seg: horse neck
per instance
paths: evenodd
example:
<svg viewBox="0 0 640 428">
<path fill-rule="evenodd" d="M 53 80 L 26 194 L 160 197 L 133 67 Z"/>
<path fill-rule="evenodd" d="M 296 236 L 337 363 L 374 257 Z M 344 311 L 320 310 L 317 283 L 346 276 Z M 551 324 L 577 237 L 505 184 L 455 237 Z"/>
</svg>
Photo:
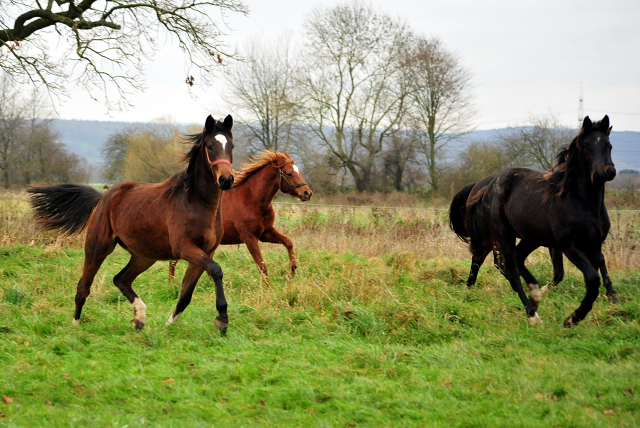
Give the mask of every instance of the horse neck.
<svg viewBox="0 0 640 428">
<path fill-rule="evenodd" d="M 599 212 L 601 207 L 604 203 L 604 197 L 605 187 L 604 183 L 600 185 L 595 185 L 592 181 L 587 162 L 583 155 L 577 155 L 577 166 L 566 173 L 571 174 L 567 177 L 568 181 L 569 191 L 574 198 L 585 202 L 586 205 L 592 208 L 595 212 Z"/>
<path fill-rule="evenodd" d="M 214 209 L 219 206 L 222 195 L 222 191 L 219 187 L 209 166 L 204 160 L 199 160 L 196 165 L 189 188 L 189 193 L 190 199 L 193 197 L 205 201 Z"/>
<path fill-rule="evenodd" d="M 268 164 L 253 175 L 246 183 L 247 186 L 251 188 L 251 192 L 258 206 L 263 207 L 269 206 L 275 197 L 279 189 L 278 174 L 279 173 L 278 168 L 271 164 Z"/>
</svg>

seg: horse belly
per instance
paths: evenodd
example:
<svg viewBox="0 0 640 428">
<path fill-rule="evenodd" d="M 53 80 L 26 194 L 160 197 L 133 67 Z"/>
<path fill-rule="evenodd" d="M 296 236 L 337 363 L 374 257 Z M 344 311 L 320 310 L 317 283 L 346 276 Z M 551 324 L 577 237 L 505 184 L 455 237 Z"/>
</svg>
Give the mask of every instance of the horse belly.
<svg viewBox="0 0 640 428">
<path fill-rule="evenodd" d="M 114 234 L 125 249 L 131 253 L 141 257 L 157 260 L 173 260 L 167 224 L 166 209 L 158 206 L 159 199 L 140 192 L 135 192 L 135 188 L 127 194 L 112 210 L 112 226 Z"/>
</svg>

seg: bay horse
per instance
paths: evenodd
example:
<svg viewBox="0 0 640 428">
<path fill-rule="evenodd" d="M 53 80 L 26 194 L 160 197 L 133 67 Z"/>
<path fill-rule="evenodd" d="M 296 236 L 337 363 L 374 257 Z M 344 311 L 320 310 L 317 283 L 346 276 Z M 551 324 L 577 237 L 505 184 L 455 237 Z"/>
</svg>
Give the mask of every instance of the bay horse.
<svg viewBox="0 0 640 428">
<path fill-rule="evenodd" d="M 260 157 L 252 159 L 252 162 L 243 164 L 240 172 L 236 172 L 233 188 L 223 194 L 221 207 L 223 223 L 223 237 L 220 245 L 230 245 L 245 244 L 264 278 L 268 281 L 268 271 L 261 252 L 258 241 L 278 244 L 282 244 L 287 249 L 289 258 L 289 276 L 294 277 L 297 267 L 291 239 L 281 233 L 273 226 L 275 219 L 275 211 L 272 203 L 278 191 L 299 199 L 304 202 L 309 200 L 313 193 L 310 187 L 305 183 L 300 170 L 288 153 L 265 150 Z M 169 278 L 174 278 L 176 261 L 170 261 Z"/>
<path fill-rule="evenodd" d="M 61 231 L 66 234 L 76 233 L 87 227 L 83 273 L 78 283 L 75 304 L 74 324 L 78 324 L 83 306 L 90 292 L 90 288 L 96 274 L 106 257 L 119 245 L 132 255 L 128 263 L 114 278 L 113 282 L 129 301 L 134 311 L 133 326 L 139 330 L 146 324 L 146 305 L 131 287 L 136 277 L 149 268 L 158 260 L 185 259 L 189 264 L 184 277 L 176 307 L 166 323 L 171 325 L 188 306 L 198 280 L 205 270 L 215 282 L 217 316 L 215 320 L 215 327 L 225 334 L 228 325 L 227 302 L 224 295 L 222 268 L 211 259 L 222 238 L 222 221 L 220 207 L 223 191 L 230 189 L 234 181 L 231 164 L 232 160 L 233 138 L 232 132 L 233 118 L 229 115 L 222 121 L 207 117 L 202 133 L 185 136 L 187 142 L 193 145 L 185 156 L 186 168 L 161 183 L 147 184 L 129 181 L 120 182 L 103 194 L 88 186 L 66 184 L 48 187 L 30 188 L 31 200 L 37 223 L 45 229 Z"/>
<path fill-rule="evenodd" d="M 599 293 L 600 280 L 598 272 L 604 262 L 601 247 L 609 232 L 610 223 L 604 201 L 605 182 L 615 178 L 616 170 L 610 155 L 612 147 L 609 140 L 611 129 L 608 116 L 595 123 L 586 116 L 579 133 L 563 154 L 566 160 L 565 166 L 545 173 L 527 168 L 514 167 L 506 169 L 484 184 L 483 190 L 478 189 L 477 196 L 466 201 L 465 222 L 472 253 L 476 257 L 496 245 L 500 250 L 504 265 L 503 273 L 519 296 L 525 308 L 530 324 L 542 322 L 536 310 L 540 295 L 537 282 L 524 266 L 525 259 L 532 251 L 541 246 L 559 250 L 583 273 L 587 291 L 580 305 L 564 322 L 565 327 L 573 326 L 586 317 Z M 533 285 L 532 296 L 533 304 L 523 291 L 520 279 L 520 274 Z M 517 238 L 521 239 L 520 244 L 514 245 Z"/>
<path fill-rule="evenodd" d="M 453 197 L 449 212 L 449 222 L 451 230 L 465 243 L 469 243 L 469 234 L 466 223 L 466 209 L 468 204 L 481 197 L 491 181 L 495 178 L 497 174 L 493 174 L 477 182 L 467 185 Z M 528 245 L 519 243 L 516 248 L 518 270 L 527 283 L 535 297 L 530 295 L 529 298 L 537 309 L 539 302 L 540 294 L 559 284 L 564 279 L 564 267 L 562 251 L 553 248 L 548 248 L 553 268 L 553 278 L 551 282 L 543 287 L 527 268 L 524 264 L 522 248 Z M 504 260 L 500 254 L 500 250 L 495 241 L 490 246 L 486 240 L 475 240 L 479 247 L 472 250 L 472 261 L 468 278 L 466 284 L 469 287 L 473 286 L 476 282 L 479 269 L 489 253 L 493 252 L 494 265 L 500 272 L 504 272 Z M 606 262 L 603 254 L 600 254 L 599 268 L 606 291 L 607 297 L 613 302 L 619 302 L 619 297 L 614 289 L 606 267 Z M 549 171 L 559 170 L 560 176 L 564 170 L 564 165 L 568 148 L 565 147 L 559 151 L 554 165 Z M 536 292 L 538 288 L 541 293 Z"/>
</svg>

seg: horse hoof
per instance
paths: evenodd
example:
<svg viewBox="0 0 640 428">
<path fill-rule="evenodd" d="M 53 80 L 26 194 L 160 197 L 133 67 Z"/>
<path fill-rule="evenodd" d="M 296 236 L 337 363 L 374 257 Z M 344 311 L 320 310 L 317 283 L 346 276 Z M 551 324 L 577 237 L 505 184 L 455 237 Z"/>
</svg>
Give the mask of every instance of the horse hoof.
<svg viewBox="0 0 640 428">
<path fill-rule="evenodd" d="M 135 319 L 133 320 L 132 321 L 133 325 L 136 331 L 137 330 L 142 330 L 145 324 Z"/>
<path fill-rule="evenodd" d="M 569 328 L 574 326 L 577 325 L 577 322 L 574 322 L 573 319 L 573 315 L 572 313 L 564 322 L 564 327 Z"/>
<path fill-rule="evenodd" d="M 620 298 L 617 293 L 614 293 L 610 295 L 607 295 L 608 300 L 613 303 L 618 303 L 620 302 Z"/>
<path fill-rule="evenodd" d="M 540 293 L 542 294 L 548 292 L 550 289 L 550 284 L 548 284 L 540 288 Z"/>
<path fill-rule="evenodd" d="M 80 320 L 78 319 L 74 319 L 73 321 L 73 325 L 75 326 L 79 326 L 80 322 Z"/>
<path fill-rule="evenodd" d="M 532 326 L 543 322 L 537 313 L 536 311 L 533 316 L 529 318 L 529 325 Z"/>
<path fill-rule="evenodd" d="M 228 322 L 226 322 L 222 321 L 217 318 L 215 320 L 215 327 L 220 331 L 221 335 L 226 335 L 228 326 Z"/>
</svg>

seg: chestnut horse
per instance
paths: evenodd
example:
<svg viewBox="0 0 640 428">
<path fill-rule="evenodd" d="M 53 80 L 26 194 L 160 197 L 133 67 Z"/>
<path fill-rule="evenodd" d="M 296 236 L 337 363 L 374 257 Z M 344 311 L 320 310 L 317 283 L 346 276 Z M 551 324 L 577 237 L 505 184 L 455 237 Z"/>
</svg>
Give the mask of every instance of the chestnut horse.
<svg viewBox="0 0 640 428">
<path fill-rule="evenodd" d="M 214 324 L 223 334 L 228 326 L 227 303 L 224 295 L 222 268 L 211 258 L 222 238 L 222 221 L 220 207 L 223 190 L 231 189 L 234 179 L 231 166 L 233 139 L 231 131 L 233 122 L 231 115 L 219 122 L 208 116 L 202 133 L 186 137 L 193 145 L 185 157 L 186 169 L 175 174 L 163 183 L 149 184 L 127 181 L 119 183 L 103 194 L 90 187 L 69 184 L 29 189 L 37 223 L 44 228 L 69 234 L 81 231 L 88 224 L 85 246 L 85 258 L 82 276 L 76 289 L 74 323 L 78 324 L 83 306 L 90 292 L 91 285 L 98 270 L 105 259 L 118 243 L 132 255 L 126 267 L 112 280 L 132 305 L 134 313 L 133 325 L 140 330 L 146 322 L 146 306 L 131 287 L 135 278 L 159 260 L 183 259 L 189 262 L 176 307 L 166 325 L 173 323 L 190 303 L 197 281 L 205 270 L 211 276 L 215 284 L 217 316 Z"/>
<path fill-rule="evenodd" d="M 605 182 L 613 179 L 616 173 L 611 154 L 609 118 L 605 116 L 602 121 L 593 123 L 587 116 L 578 135 L 561 155 L 566 161 L 564 166 L 545 173 L 525 168 L 509 168 L 498 174 L 477 192 L 477 197 L 467 198 L 464 224 L 474 257 L 483 251 L 486 256 L 495 243 L 500 249 L 504 267 L 503 273 L 519 296 L 526 310 L 531 325 L 541 321 L 537 311 L 540 295 L 539 285 L 524 266 L 525 259 L 532 251 L 541 246 L 558 249 L 583 273 L 587 292 L 579 307 L 566 319 L 564 325 L 568 327 L 577 324 L 588 314 L 599 292 L 600 281 L 598 270 L 603 266 L 602 245 L 609 232 L 610 223 L 604 201 Z M 520 281 L 520 274 L 533 285 L 531 298 L 527 298 Z M 452 209 L 450 215 L 460 215 Z M 521 239 L 520 244 L 514 245 L 517 238 Z"/>
<path fill-rule="evenodd" d="M 289 276 L 294 277 L 297 266 L 291 239 L 281 233 L 274 227 L 275 213 L 272 202 L 278 191 L 285 193 L 304 201 L 308 201 L 313 193 L 310 187 L 305 183 L 300 170 L 287 152 L 283 153 L 268 150 L 248 164 L 242 164 L 242 172 L 236 172 L 234 186 L 224 194 L 222 199 L 223 237 L 220 245 L 245 244 L 265 279 L 268 280 L 268 271 L 260 250 L 258 241 L 284 245 L 289 253 Z M 170 262 L 169 277 L 173 278 L 177 261 Z"/>
</svg>

